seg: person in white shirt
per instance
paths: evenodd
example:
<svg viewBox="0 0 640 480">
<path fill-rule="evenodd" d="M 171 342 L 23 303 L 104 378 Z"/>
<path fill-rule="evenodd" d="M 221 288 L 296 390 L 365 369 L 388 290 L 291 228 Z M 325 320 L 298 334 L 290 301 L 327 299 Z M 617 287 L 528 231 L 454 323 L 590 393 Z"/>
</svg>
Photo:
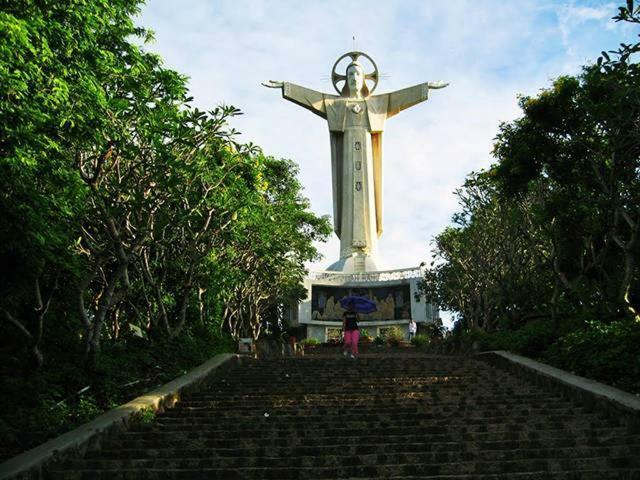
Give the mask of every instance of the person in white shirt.
<svg viewBox="0 0 640 480">
<path fill-rule="evenodd" d="M 414 337 L 417 331 L 417 324 L 414 319 L 410 319 L 409 328 L 409 341 L 411 341 Z"/>
</svg>

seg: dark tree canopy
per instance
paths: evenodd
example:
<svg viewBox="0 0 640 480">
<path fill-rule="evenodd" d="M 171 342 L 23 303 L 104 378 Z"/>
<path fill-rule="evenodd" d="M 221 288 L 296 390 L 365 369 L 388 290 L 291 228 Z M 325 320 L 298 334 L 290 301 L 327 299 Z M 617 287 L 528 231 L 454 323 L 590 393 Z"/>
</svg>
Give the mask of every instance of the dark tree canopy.
<svg viewBox="0 0 640 480">
<path fill-rule="evenodd" d="M 305 263 L 319 256 L 311 242 L 324 239 L 329 233 L 327 220 L 311 213 L 297 178 L 298 169 L 293 162 L 267 157 L 255 145 L 239 143 L 229 121 L 241 112 L 233 106 L 220 106 L 206 112 L 191 106 L 185 77 L 164 67 L 160 58 L 143 47 L 152 34 L 134 24 L 133 17 L 139 13 L 140 2 L 121 1 L 97 2 L 87 0 L 41 2 L 20 0 L 3 5 L 0 14 L 0 256 L 3 266 L 0 306 L 2 331 L 21 340 L 16 344 L 28 350 L 37 368 L 45 361 L 47 322 L 69 325 L 83 344 L 86 360 L 96 356 L 103 341 L 123 342 L 135 331 L 150 339 L 173 336 L 196 325 L 208 324 L 236 335 L 258 334 L 265 321 L 274 321 L 278 306 L 298 297 Z"/>
<path fill-rule="evenodd" d="M 501 125 L 494 146 L 495 163 L 486 172 L 472 173 L 458 193 L 461 209 L 454 217 L 454 224 L 435 238 L 435 261 L 425 278 L 425 290 L 442 306 L 457 313 L 464 324 L 491 331 L 521 326 L 535 318 L 577 316 L 607 321 L 618 319 L 640 320 L 640 240 L 640 68 L 636 58 L 640 44 L 623 45 L 617 50 L 603 53 L 596 63 L 584 67 L 579 75 L 560 77 L 534 97 L 521 97 L 522 117 Z M 639 9 L 630 2 L 613 19 L 640 24 Z"/>
</svg>

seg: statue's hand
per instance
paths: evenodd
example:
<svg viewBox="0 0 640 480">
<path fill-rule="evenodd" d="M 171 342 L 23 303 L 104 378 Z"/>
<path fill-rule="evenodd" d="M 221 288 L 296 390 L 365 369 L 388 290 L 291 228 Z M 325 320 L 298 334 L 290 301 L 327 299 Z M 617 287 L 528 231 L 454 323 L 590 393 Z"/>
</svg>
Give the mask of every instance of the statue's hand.
<svg viewBox="0 0 640 480">
<path fill-rule="evenodd" d="M 284 82 L 280 81 L 269 80 L 268 82 L 263 82 L 262 85 L 269 88 L 283 88 L 284 84 Z"/>
<path fill-rule="evenodd" d="M 444 88 L 450 84 L 441 81 L 437 81 L 435 82 L 428 82 L 427 85 L 430 89 L 439 89 Z"/>
</svg>

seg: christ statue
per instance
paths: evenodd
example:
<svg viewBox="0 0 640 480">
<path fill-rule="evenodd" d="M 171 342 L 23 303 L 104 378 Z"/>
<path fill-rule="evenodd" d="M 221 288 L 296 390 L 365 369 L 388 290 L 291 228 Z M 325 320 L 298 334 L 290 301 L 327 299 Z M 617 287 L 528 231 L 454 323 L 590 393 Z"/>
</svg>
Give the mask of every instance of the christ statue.
<svg viewBox="0 0 640 480">
<path fill-rule="evenodd" d="M 352 51 L 341 56 L 334 65 L 332 73 L 332 82 L 339 95 L 323 93 L 291 83 L 271 80 L 263 85 L 268 87 L 281 89 L 284 98 L 315 113 L 327 121 L 330 135 L 333 196 L 334 230 L 340 240 L 340 259 L 330 266 L 329 270 L 348 272 L 378 271 L 376 263 L 377 241 L 382 233 L 382 137 L 386 120 L 404 110 L 428 99 L 430 89 L 445 88 L 448 84 L 440 82 L 427 82 L 390 93 L 372 95 L 377 85 L 379 77 L 377 66 L 369 56 L 362 52 Z M 336 67 L 346 56 L 351 58 L 344 75 L 337 72 Z M 359 57 L 367 58 L 374 68 L 373 72 L 366 73 Z M 370 90 L 366 80 L 374 82 Z M 338 86 L 340 82 L 344 82 L 342 88 Z"/>
</svg>

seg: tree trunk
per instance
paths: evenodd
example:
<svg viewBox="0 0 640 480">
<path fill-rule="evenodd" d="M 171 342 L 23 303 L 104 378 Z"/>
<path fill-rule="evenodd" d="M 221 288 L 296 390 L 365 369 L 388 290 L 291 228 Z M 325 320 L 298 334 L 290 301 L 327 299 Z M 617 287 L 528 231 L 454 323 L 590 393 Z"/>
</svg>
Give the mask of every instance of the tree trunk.
<svg viewBox="0 0 640 480">
<path fill-rule="evenodd" d="M 106 287 L 101 295 L 97 310 L 93 318 L 89 318 L 85 310 L 84 316 L 89 323 L 85 323 L 85 332 L 86 336 L 85 341 L 85 346 L 84 363 L 92 363 L 100 349 L 101 331 L 105 321 L 106 317 L 114 302 L 114 295 L 118 284 L 122 279 L 125 284 L 125 289 L 128 282 L 126 278 L 128 263 L 119 263 L 113 271 L 108 280 Z M 84 291 L 81 294 L 81 308 L 84 307 L 84 298 L 83 300 Z"/>
<path fill-rule="evenodd" d="M 627 241 L 623 240 L 616 235 L 613 236 L 614 242 L 619 246 L 622 251 L 624 259 L 624 272 L 620 284 L 618 296 L 618 301 L 623 308 L 627 316 L 631 319 L 640 320 L 640 313 L 637 308 L 633 305 L 631 297 L 631 290 L 636 268 L 636 247 L 640 233 L 640 218 L 633 219 L 620 207 L 616 212 L 616 227 L 620 218 L 624 220 L 631 231 L 631 233 Z"/>
<path fill-rule="evenodd" d="M 3 310 L 5 319 L 16 327 L 24 336 L 29 346 L 31 368 L 36 371 L 40 369 L 44 363 L 44 356 L 41 350 L 41 346 L 43 337 L 44 319 L 48 310 L 52 297 L 58 286 L 58 278 L 57 274 L 53 285 L 45 300 L 42 294 L 40 283 L 40 277 L 34 277 L 33 284 L 34 304 L 29 307 L 29 313 L 27 315 L 26 325 L 32 325 L 32 331 L 7 310 Z"/>
<path fill-rule="evenodd" d="M 190 293 L 190 289 L 185 288 L 180 298 L 176 311 L 178 320 L 176 325 L 172 331 L 171 336 L 174 337 L 180 334 L 186 322 L 186 316 L 188 304 L 188 300 Z"/>
<path fill-rule="evenodd" d="M 206 291 L 206 289 L 202 288 L 199 284 L 198 289 L 198 295 L 199 317 L 199 321 L 201 326 L 205 326 L 205 307 L 203 299 L 203 295 Z"/>
</svg>

